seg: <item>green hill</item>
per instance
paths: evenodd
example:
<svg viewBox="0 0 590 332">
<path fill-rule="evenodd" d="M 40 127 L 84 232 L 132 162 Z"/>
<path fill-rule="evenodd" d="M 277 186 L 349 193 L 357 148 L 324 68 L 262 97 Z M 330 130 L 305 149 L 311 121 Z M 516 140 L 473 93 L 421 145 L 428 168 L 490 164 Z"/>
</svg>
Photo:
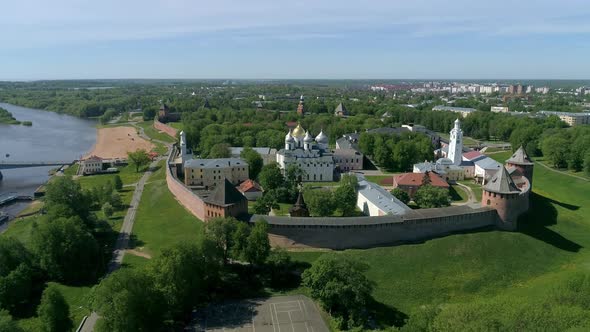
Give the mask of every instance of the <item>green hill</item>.
<svg viewBox="0 0 590 332">
<path fill-rule="evenodd" d="M 534 176 L 534 190 L 529 213 L 521 218 L 518 232 L 486 231 L 468 234 L 458 234 L 416 244 L 361 250 L 348 250 L 334 254 L 350 255 L 368 264 L 370 268 L 367 274 L 375 283 L 374 299 L 397 310 L 410 317 L 405 329 L 461 330 L 493 330 L 495 326 L 499 330 L 529 329 L 536 330 L 562 330 L 572 327 L 588 326 L 590 313 L 590 253 L 586 248 L 590 247 L 590 182 L 577 179 L 536 166 Z M 323 253 L 291 253 L 294 259 L 311 262 Z M 583 293 L 585 297 L 576 298 Z"/>
</svg>

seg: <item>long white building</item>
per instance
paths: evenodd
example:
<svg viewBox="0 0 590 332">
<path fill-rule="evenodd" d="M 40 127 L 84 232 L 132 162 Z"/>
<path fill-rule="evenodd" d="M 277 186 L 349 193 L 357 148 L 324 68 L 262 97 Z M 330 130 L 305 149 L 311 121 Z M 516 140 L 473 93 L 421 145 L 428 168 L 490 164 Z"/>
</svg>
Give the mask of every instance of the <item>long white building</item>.
<svg viewBox="0 0 590 332">
<path fill-rule="evenodd" d="M 285 170 L 290 164 L 297 164 L 304 172 L 303 182 L 323 181 L 333 181 L 335 165 L 333 156 L 328 147 L 328 137 L 322 131 L 314 138 L 298 124 L 296 128 L 288 133 L 285 138 L 285 148 L 278 151 L 276 155 L 276 160 L 282 170 Z"/>
</svg>

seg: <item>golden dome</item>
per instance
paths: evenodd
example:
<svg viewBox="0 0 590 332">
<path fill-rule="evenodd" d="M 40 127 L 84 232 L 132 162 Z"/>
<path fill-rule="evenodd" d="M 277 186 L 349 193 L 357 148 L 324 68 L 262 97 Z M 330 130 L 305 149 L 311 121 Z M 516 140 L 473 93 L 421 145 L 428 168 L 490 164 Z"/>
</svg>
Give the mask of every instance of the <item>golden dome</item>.
<svg viewBox="0 0 590 332">
<path fill-rule="evenodd" d="M 305 131 L 301 126 L 299 123 L 296 128 L 293 130 L 292 135 L 294 137 L 301 137 L 305 136 Z"/>
</svg>

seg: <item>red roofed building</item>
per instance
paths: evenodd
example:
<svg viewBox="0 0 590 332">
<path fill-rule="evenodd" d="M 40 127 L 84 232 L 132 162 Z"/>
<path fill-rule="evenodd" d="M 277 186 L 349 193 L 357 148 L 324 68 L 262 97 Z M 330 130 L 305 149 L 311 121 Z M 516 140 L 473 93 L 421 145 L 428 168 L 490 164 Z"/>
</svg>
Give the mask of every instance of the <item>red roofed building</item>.
<svg viewBox="0 0 590 332">
<path fill-rule="evenodd" d="M 471 161 L 478 158 L 483 155 L 478 151 L 474 150 L 472 151 L 466 152 L 462 155 L 464 160 Z"/>
<path fill-rule="evenodd" d="M 425 185 L 430 185 L 441 188 L 449 189 L 449 184 L 442 178 L 437 174 L 433 172 L 427 172 L 423 173 L 406 173 L 394 176 L 393 181 L 393 187 L 398 188 L 407 192 L 412 199 L 417 190 L 421 187 Z"/>
<path fill-rule="evenodd" d="M 247 199 L 251 201 L 255 201 L 257 199 L 262 196 L 263 191 L 259 184 L 254 181 L 250 179 L 248 179 L 243 182 L 237 187 L 238 191 L 242 193 Z"/>
</svg>

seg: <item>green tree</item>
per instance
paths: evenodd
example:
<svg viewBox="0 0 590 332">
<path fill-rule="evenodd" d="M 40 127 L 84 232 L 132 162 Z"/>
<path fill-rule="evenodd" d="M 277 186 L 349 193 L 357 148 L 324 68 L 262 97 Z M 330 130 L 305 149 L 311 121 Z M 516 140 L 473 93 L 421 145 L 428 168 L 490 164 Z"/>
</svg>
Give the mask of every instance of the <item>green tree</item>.
<svg viewBox="0 0 590 332">
<path fill-rule="evenodd" d="M 329 190 L 320 189 L 318 190 L 308 189 L 304 191 L 304 199 L 312 215 L 317 216 L 323 217 L 332 215 L 336 209 L 334 204 L 333 193 Z"/>
<path fill-rule="evenodd" d="M 391 194 L 402 202 L 402 203 L 407 204 L 410 202 L 410 197 L 407 192 L 399 188 L 393 188 L 395 189 L 391 190 Z"/>
<path fill-rule="evenodd" d="M 23 332 L 22 328 L 18 325 L 16 321 L 14 321 L 8 311 L 0 309 L 0 332 Z"/>
<path fill-rule="evenodd" d="M 590 175 L 590 152 L 587 152 L 584 158 L 584 172 L 587 174 L 585 175 Z"/>
<path fill-rule="evenodd" d="M 113 207 L 109 202 L 105 202 L 102 207 L 102 211 L 106 218 L 110 218 L 113 215 L 114 211 Z"/>
<path fill-rule="evenodd" d="M 566 138 L 556 135 L 552 135 L 543 139 L 541 148 L 544 156 L 549 160 L 554 167 L 558 168 L 562 168 L 567 166 L 567 159 L 569 143 Z"/>
<path fill-rule="evenodd" d="M 89 197 L 82 189 L 79 183 L 68 176 L 63 176 L 61 177 L 56 177 L 46 185 L 46 189 L 45 200 L 46 206 L 50 207 L 55 205 L 59 205 L 63 207 L 62 212 L 70 211 L 74 214 L 62 215 L 60 217 L 80 216 L 79 217 L 88 224 L 91 203 Z"/>
<path fill-rule="evenodd" d="M 97 325 L 97 331 L 121 332 L 132 331 L 160 331 L 168 314 L 165 297 L 155 286 L 154 281 L 148 273 L 131 269 L 120 269 L 101 281 L 94 291 L 93 298 L 93 307 L 102 318 Z"/>
<path fill-rule="evenodd" d="M 310 289 L 311 295 L 314 299 L 318 300 L 323 307 L 334 316 L 342 318 L 342 322 L 351 322 L 346 326 L 342 326 L 339 328 L 351 328 L 355 326 L 361 326 L 366 320 L 366 308 L 372 299 L 371 294 L 373 287 L 372 283 L 367 279 L 364 273 L 369 266 L 340 255 L 323 255 L 315 261 L 309 269 L 305 270 L 302 276 L 303 284 Z"/>
<path fill-rule="evenodd" d="M 288 283 L 288 280 L 291 275 L 292 271 L 293 263 L 290 256 L 285 249 L 277 248 L 272 250 L 266 260 L 265 265 L 267 270 L 268 270 L 271 283 L 273 286 L 278 287 L 282 286 Z"/>
<path fill-rule="evenodd" d="M 114 185 L 116 190 L 118 191 L 122 190 L 123 186 L 123 183 L 120 176 L 117 173 L 114 178 Z"/>
<path fill-rule="evenodd" d="M 34 255 L 38 261 L 39 266 L 44 270 L 51 279 L 70 283 L 90 280 L 94 278 L 97 270 L 98 254 L 98 246 L 96 241 L 92 235 L 82 227 L 80 222 L 75 218 L 61 218 L 54 220 L 40 223 L 33 231 L 31 239 L 31 248 Z"/>
<path fill-rule="evenodd" d="M 137 172 L 139 172 L 139 169 L 146 166 L 150 163 L 150 159 L 149 155 L 146 150 L 142 149 L 140 149 L 133 152 L 128 152 L 128 158 L 131 163 L 135 165 L 136 171 Z"/>
<path fill-rule="evenodd" d="M 123 202 L 120 194 L 116 192 L 113 192 L 110 197 L 108 203 L 110 203 L 113 208 L 118 210 L 122 208 L 123 206 Z"/>
<path fill-rule="evenodd" d="M 265 192 L 262 197 L 258 198 L 255 202 L 253 206 L 253 210 L 255 214 L 267 215 L 273 209 L 279 209 L 280 207 L 278 203 L 278 195 L 276 189 L 270 190 Z"/>
<path fill-rule="evenodd" d="M 191 312 L 193 308 L 207 298 L 210 290 L 215 286 L 218 281 L 222 262 L 219 256 L 210 254 L 204 250 L 202 244 L 186 243 L 181 243 L 173 246 L 162 251 L 161 255 L 157 256 L 148 267 L 148 272 L 152 277 L 156 289 L 161 292 L 166 300 L 167 305 L 174 317 L 180 318 Z"/>
<path fill-rule="evenodd" d="M 246 260 L 246 249 L 248 245 L 248 240 L 251 230 L 251 228 L 247 223 L 239 222 L 232 236 L 232 240 L 233 246 L 231 252 L 231 256 L 235 259 Z"/>
<path fill-rule="evenodd" d="M 208 158 L 227 158 L 231 157 L 230 149 L 230 145 L 226 143 L 219 143 L 214 145 L 213 145 L 209 151 Z"/>
<path fill-rule="evenodd" d="M 342 213 L 342 216 L 349 216 L 353 215 L 356 207 L 357 196 L 356 192 L 355 187 L 349 183 L 342 184 L 334 191 L 333 198 L 335 205 Z"/>
<path fill-rule="evenodd" d="M 68 331 L 72 329 L 73 324 L 69 316 L 69 307 L 64 297 L 55 285 L 49 285 L 44 291 L 39 305 L 37 309 L 38 316 L 41 323 L 41 330 L 45 332 L 55 332 Z"/>
<path fill-rule="evenodd" d="M 249 147 L 245 147 L 240 154 L 240 157 L 245 160 L 248 164 L 249 168 L 249 179 L 257 179 L 258 175 L 262 169 L 263 165 L 263 160 L 259 153 Z"/>
<path fill-rule="evenodd" d="M 450 196 L 448 190 L 444 188 L 435 187 L 431 185 L 426 185 L 420 187 L 416 192 L 414 196 L 414 200 L 420 208 L 435 208 L 449 206 L 450 204 Z"/>
<path fill-rule="evenodd" d="M 231 217 L 225 218 L 214 218 L 208 221 L 205 225 L 205 233 L 206 237 L 213 241 L 222 253 L 223 261 L 226 264 L 233 245 L 233 240 L 232 236 L 236 229 L 238 222 L 235 218 Z"/>
<path fill-rule="evenodd" d="M 252 264 L 259 265 L 264 263 L 269 254 L 270 250 L 270 243 L 268 237 L 268 224 L 262 220 L 258 220 L 255 224 L 250 233 L 247 239 L 247 244 L 245 250 L 245 256 L 246 260 Z"/>
<path fill-rule="evenodd" d="M 261 171 L 259 175 L 259 180 L 262 187 L 266 191 L 279 188 L 283 186 L 285 181 L 278 164 L 276 163 L 271 163 L 263 166 Z"/>
<path fill-rule="evenodd" d="M 32 289 L 32 273 L 30 267 L 25 264 L 19 264 L 16 268 L 9 272 L 5 275 L 0 277 L 0 308 L 9 310 L 10 312 L 15 313 L 18 306 L 24 303 L 28 302 Z"/>
</svg>

